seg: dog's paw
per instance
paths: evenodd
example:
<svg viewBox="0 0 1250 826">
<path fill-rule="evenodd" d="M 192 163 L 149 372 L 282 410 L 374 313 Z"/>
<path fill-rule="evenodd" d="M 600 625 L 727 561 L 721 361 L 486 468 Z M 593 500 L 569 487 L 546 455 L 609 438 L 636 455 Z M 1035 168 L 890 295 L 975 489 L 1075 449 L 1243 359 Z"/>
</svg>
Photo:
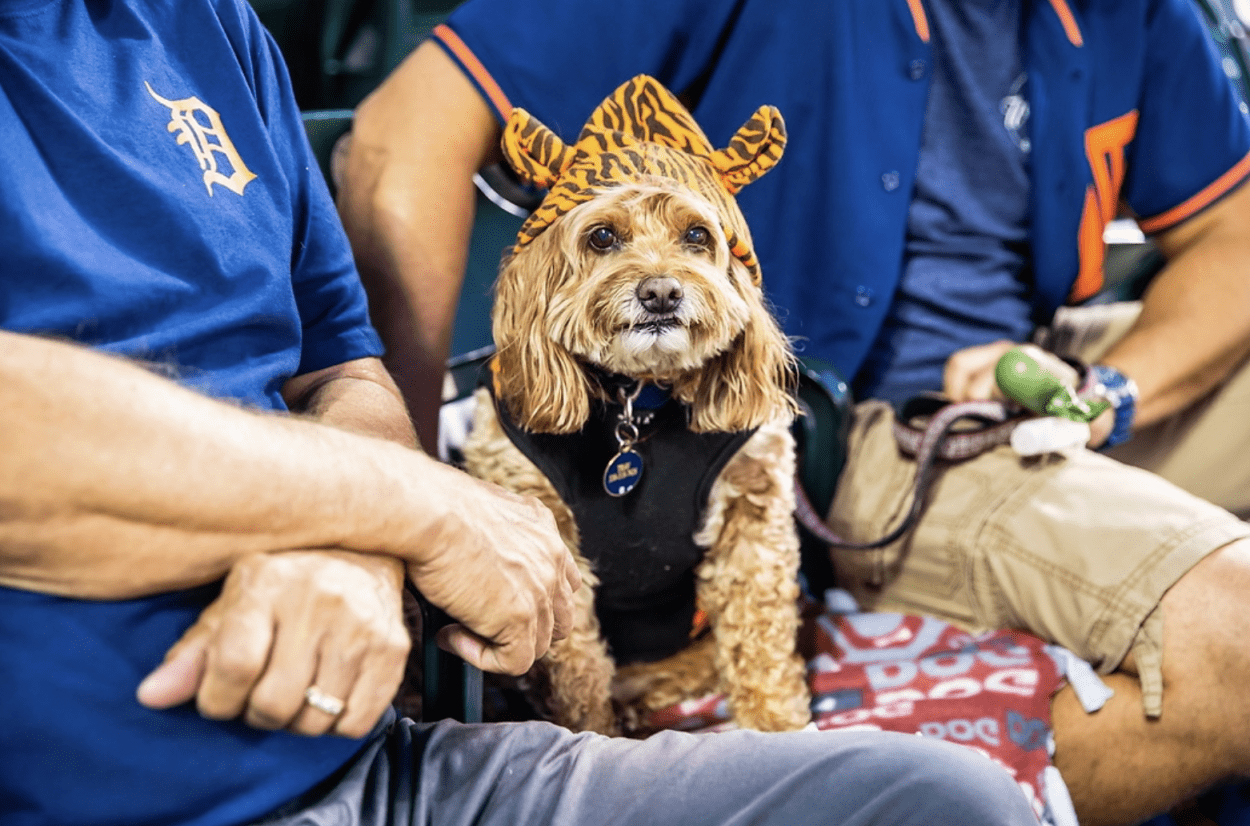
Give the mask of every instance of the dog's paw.
<svg viewBox="0 0 1250 826">
<path fill-rule="evenodd" d="M 811 700 L 801 656 L 795 655 L 787 660 L 784 676 L 774 672 L 771 679 L 753 682 L 749 685 L 740 683 L 728 685 L 730 711 L 736 726 L 763 731 L 790 731 L 802 729 L 811 722 L 810 704 Z"/>
<path fill-rule="evenodd" d="M 732 708 L 734 723 L 740 728 L 764 731 L 797 731 L 806 727 L 812 722 L 806 694 L 801 698 L 795 698 L 790 702 L 769 703 L 765 707 L 746 709 L 742 713 Z"/>
<path fill-rule="evenodd" d="M 565 709 L 554 717 L 554 722 L 576 732 L 589 731 L 610 736 L 618 736 L 622 734 L 622 729 L 615 710 L 610 702 L 605 707 L 601 704 L 585 705 L 575 709 Z"/>
</svg>

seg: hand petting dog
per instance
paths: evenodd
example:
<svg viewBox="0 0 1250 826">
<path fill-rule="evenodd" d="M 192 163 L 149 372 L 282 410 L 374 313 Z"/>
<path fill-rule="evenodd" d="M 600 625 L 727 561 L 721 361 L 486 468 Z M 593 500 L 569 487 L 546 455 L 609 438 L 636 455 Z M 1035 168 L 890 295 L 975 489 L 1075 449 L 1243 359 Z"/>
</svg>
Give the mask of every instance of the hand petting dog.
<svg viewBox="0 0 1250 826">
<path fill-rule="evenodd" d="M 681 700 L 724 691 L 736 725 L 765 730 L 801 729 L 810 719 L 804 664 L 795 649 L 798 626 L 798 540 L 793 521 L 795 361 L 788 341 L 768 310 L 747 225 L 733 195 L 779 161 L 786 138 L 781 116 L 772 106 L 759 109 L 722 150 L 715 150 L 685 108 L 655 79 L 641 75 L 622 85 L 592 113 L 576 143 L 568 145 L 525 111 L 515 109 L 503 137 L 504 155 L 523 179 L 549 192 L 523 226 L 498 278 L 492 320 L 497 350 L 486 385 L 478 391 L 474 427 L 465 446 L 466 468 L 473 474 L 538 498 L 549 507 L 583 574 L 570 635 L 554 644 L 529 675 L 532 699 L 545 715 L 572 729 L 642 734 L 648 713 Z"/>
</svg>

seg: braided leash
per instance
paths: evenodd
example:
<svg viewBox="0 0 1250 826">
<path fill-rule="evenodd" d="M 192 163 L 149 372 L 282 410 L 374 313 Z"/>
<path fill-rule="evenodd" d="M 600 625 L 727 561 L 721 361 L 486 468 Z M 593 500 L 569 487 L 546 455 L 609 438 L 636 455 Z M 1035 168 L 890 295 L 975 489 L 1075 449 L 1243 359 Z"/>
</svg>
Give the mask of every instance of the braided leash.
<svg viewBox="0 0 1250 826">
<path fill-rule="evenodd" d="M 969 458 L 1010 440 L 1011 433 L 1019 420 L 1010 416 L 1005 404 L 995 401 L 973 401 L 942 405 L 933 412 L 923 429 L 915 427 L 909 423 L 926 408 L 940 404 L 940 400 L 927 397 L 920 397 L 909 402 L 895 419 L 894 434 L 901 450 L 915 457 L 917 465 L 913 495 L 909 509 L 900 524 L 880 539 L 862 543 L 849 542 L 831 530 L 816 511 L 798 478 L 795 482 L 796 496 L 795 514 L 801 525 L 818 539 L 836 548 L 852 550 L 870 550 L 886 546 L 898 540 L 913 526 L 922 509 L 934 478 L 934 462 L 938 459 L 957 461 Z M 972 430 L 951 432 L 956 425 L 964 420 L 976 420 L 980 426 Z"/>
</svg>

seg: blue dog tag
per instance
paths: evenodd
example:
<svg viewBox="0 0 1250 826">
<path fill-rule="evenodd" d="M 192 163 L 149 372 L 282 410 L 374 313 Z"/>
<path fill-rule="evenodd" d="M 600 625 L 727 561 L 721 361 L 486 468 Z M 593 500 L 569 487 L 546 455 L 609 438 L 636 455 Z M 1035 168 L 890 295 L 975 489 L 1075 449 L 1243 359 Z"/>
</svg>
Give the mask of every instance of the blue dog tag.
<svg viewBox="0 0 1250 826">
<path fill-rule="evenodd" d="M 643 469 L 643 459 L 638 453 L 627 447 L 616 454 L 609 462 L 604 472 L 603 483 L 605 491 L 611 496 L 619 497 L 629 493 L 640 481 Z"/>
</svg>

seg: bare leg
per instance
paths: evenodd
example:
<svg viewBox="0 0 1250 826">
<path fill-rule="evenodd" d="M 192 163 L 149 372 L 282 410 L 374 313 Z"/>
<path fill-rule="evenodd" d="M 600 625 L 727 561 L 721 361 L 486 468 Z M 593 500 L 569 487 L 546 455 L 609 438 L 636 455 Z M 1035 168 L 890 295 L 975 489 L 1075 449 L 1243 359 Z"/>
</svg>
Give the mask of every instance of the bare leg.
<svg viewBox="0 0 1250 826">
<path fill-rule="evenodd" d="M 1173 806 L 1226 778 L 1250 774 L 1250 539 L 1232 543 L 1199 563 L 1166 593 L 1162 601 L 1164 627 L 1163 658 L 1164 700 L 1162 717 L 1150 721 L 1142 714 L 1141 695 L 1130 659 L 1107 681 L 1117 693 L 1102 710 L 1091 715 L 1082 710 L 1069 686 L 1056 695 L 1052 708 L 1056 743 L 1055 762 L 1068 785 L 1082 826 L 1136 823 Z"/>
</svg>

